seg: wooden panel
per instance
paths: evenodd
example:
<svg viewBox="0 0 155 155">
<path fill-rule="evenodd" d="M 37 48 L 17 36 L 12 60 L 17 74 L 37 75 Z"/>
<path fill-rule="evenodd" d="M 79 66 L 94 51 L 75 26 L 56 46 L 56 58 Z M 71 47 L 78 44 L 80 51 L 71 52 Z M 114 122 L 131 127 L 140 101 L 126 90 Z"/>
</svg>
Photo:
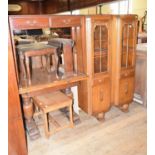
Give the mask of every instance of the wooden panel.
<svg viewBox="0 0 155 155">
<path fill-rule="evenodd" d="M 16 117 L 21 117 L 21 112 L 20 108 L 21 110 L 19 99 L 17 84 L 15 70 L 14 64 L 14 60 L 12 50 L 10 39 L 8 41 L 8 111 L 9 119 L 18 118 Z"/>
<path fill-rule="evenodd" d="M 135 74 L 135 73 L 134 69 L 131 69 L 127 70 L 122 70 L 120 74 L 121 79 L 122 78 L 132 76 L 136 75 Z"/>
<path fill-rule="evenodd" d="M 8 154 L 11 155 L 27 155 L 27 151 L 25 139 L 25 134 L 23 128 L 23 123 L 21 118 L 17 119 L 11 120 L 9 118 L 8 125 Z"/>
<path fill-rule="evenodd" d="M 50 26 L 55 27 L 67 27 L 80 26 L 81 24 L 81 17 L 79 16 L 73 16 L 75 17 L 71 16 L 60 16 L 62 17 L 57 16 L 53 16 L 51 19 L 51 21 L 52 25 Z"/>
<path fill-rule="evenodd" d="M 101 3 L 104 3 L 113 1 L 115 0 L 70 0 L 70 9 L 72 10 L 88 7 L 95 6 Z"/>
<path fill-rule="evenodd" d="M 56 13 L 61 12 L 68 11 L 69 10 L 68 1 L 69 0 L 52 0 L 52 3 L 51 0 L 46 0 L 42 2 L 43 13 L 48 14 Z"/>
<path fill-rule="evenodd" d="M 135 93 L 134 91 L 135 95 L 134 94 L 136 101 L 142 103 L 145 107 L 147 103 L 147 52 L 145 51 L 137 51 L 136 54 L 136 65 L 135 80 Z"/>
<path fill-rule="evenodd" d="M 34 29 L 41 28 L 45 28 L 49 27 L 49 20 L 48 16 L 44 17 L 46 16 L 40 16 L 39 18 L 36 16 L 25 16 L 20 17 L 15 17 L 11 18 L 10 22 L 11 21 L 10 25 L 11 24 L 12 29 Z"/>
<path fill-rule="evenodd" d="M 23 1 L 15 0 L 13 0 L 11 3 L 11 0 L 9 0 L 9 4 L 16 4 L 20 5 L 22 9 L 19 11 L 12 11 L 10 12 L 9 10 L 9 15 L 22 15 L 31 14 L 29 15 L 35 14 L 39 14 L 43 13 L 42 10 L 42 6 L 41 2 L 40 4 L 36 1 L 37 2 L 33 1 L 35 2 L 29 1 L 25 1 L 21 0 Z"/>
<path fill-rule="evenodd" d="M 25 139 L 25 135 L 23 126 L 23 122 L 21 113 L 21 109 L 20 104 L 18 90 L 17 86 L 17 82 L 15 72 L 14 60 L 12 50 L 10 38 L 10 34 L 8 37 L 8 142 L 9 146 L 8 149 L 9 155 L 27 155 L 26 143 Z"/>
<path fill-rule="evenodd" d="M 93 102 L 92 100 L 93 104 L 92 102 L 93 106 L 92 104 L 93 112 L 93 114 L 96 114 L 102 112 L 106 112 L 110 107 L 110 79 L 108 78 L 103 78 L 105 79 L 100 79 L 94 80 L 96 81 L 98 80 L 98 83 L 94 85 L 93 86 L 92 90 Z"/>
<path fill-rule="evenodd" d="M 50 14 L 62 12 L 75 10 L 78 9 L 88 7 L 95 6 L 101 3 L 105 3 L 113 1 L 117 1 L 115 0 L 50 0 L 38 1 L 14 0 L 9 0 L 8 3 L 11 4 L 18 4 L 22 6 L 22 10 L 18 12 L 9 12 L 9 14 Z"/>
<path fill-rule="evenodd" d="M 127 78 L 122 78 L 120 81 L 119 96 L 119 101 L 120 105 L 123 104 L 129 103 L 132 102 L 133 98 L 134 86 L 134 77 L 131 77 Z"/>
</svg>

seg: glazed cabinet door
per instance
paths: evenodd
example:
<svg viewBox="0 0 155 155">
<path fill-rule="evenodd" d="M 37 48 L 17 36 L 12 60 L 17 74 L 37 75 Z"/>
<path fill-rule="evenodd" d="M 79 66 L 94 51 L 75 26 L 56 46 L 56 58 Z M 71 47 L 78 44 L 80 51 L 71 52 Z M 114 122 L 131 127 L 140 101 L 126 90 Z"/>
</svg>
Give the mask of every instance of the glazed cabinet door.
<svg viewBox="0 0 155 155">
<path fill-rule="evenodd" d="M 124 18 L 126 19 L 122 19 L 121 30 L 122 30 L 121 34 L 122 38 L 121 45 L 121 70 L 125 69 L 129 69 L 134 67 L 135 65 L 135 54 L 136 42 L 137 26 L 136 27 L 137 23 L 135 19 L 134 21 L 134 18 L 130 18 L 132 19 Z"/>
<path fill-rule="evenodd" d="M 92 91 L 92 97 L 93 99 L 92 98 L 93 105 L 92 103 L 93 114 L 97 114 L 103 112 L 103 113 L 107 111 L 110 107 L 110 79 L 108 76 L 107 78 L 99 79 L 95 79 L 93 84 Z"/>
<path fill-rule="evenodd" d="M 125 105 L 126 105 L 126 107 L 131 103 L 133 99 L 134 89 L 135 63 L 135 58 L 136 50 L 135 52 L 136 44 L 137 27 L 137 23 L 136 16 L 129 16 L 125 18 L 123 16 L 121 19 L 121 41 L 121 49 L 120 54 L 121 58 L 120 65 L 119 86 L 119 95 L 118 97 L 120 106 Z"/>
<path fill-rule="evenodd" d="M 110 42 L 109 37 L 110 25 L 110 21 L 94 21 L 93 26 L 93 43 L 92 47 L 93 45 L 93 71 L 94 77 L 97 77 L 103 74 L 105 74 L 109 73 L 110 69 L 110 57 L 109 40 Z"/>
</svg>

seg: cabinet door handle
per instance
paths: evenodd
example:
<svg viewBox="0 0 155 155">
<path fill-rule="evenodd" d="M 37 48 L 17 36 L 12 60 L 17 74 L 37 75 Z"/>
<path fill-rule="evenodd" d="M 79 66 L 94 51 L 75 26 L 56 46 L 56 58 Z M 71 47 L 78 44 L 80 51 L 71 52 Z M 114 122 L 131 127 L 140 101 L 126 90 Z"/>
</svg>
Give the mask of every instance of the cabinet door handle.
<svg viewBox="0 0 155 155">
<path fill-rule="evenodd" d="M 103 89 L 100 89 L 100 100 L 102 103 L 104 96 Z"/>
</svg>

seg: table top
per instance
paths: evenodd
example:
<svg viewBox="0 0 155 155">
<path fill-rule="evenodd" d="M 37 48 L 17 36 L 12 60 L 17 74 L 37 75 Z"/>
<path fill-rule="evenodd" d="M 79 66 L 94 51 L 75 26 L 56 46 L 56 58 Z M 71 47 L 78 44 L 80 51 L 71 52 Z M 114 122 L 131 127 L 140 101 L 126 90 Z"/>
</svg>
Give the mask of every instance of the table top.
<svg viewBox="0 0 155 155">
<path fill-rule="evenodd" d="M 48 74 L 46 70 L 44 70 L 37 68 L 39 69 L 34 69 L 32 73 L 31 85 L 29 85 L 27 84 L 27 80 L 22 78 L 22 75 L 21 78 L 19 88 L 19 94 L 33 94 L 37 92 L 43 91 L 47 89 L 56 89 L 61 87 L 62 86 L 69 86 L 70 84 L 74 84 L 81 81 L 85 80 L 89 77 L 86 74 L 82 73 L 70 73 L 68 74 L 64 77 L 57 79 L 54 72 Z"/>
<path fill-rule="evenodd" d="M 74 41 L 72 39 L 60 38 L 53 38 L 49 40 L 48 43 L 49 45 L 53 43 L 59 43 L 64 45 L 69 44 L 72 48 L 74 45 Z"/>
<path fill-rule="evenodd" d="M 35 50 L 33 51 L 37 50 L 36 51 L 49 48 L 56 49 L 57 49 L 57 47 L 50 45 L 49 45 L 42 43 L 31 43 L 29 44 L 21 44 L 16 46 L 18 47 L 16 47 L 18 52 L 26 52 L 30 50 Z"/>
</svg>

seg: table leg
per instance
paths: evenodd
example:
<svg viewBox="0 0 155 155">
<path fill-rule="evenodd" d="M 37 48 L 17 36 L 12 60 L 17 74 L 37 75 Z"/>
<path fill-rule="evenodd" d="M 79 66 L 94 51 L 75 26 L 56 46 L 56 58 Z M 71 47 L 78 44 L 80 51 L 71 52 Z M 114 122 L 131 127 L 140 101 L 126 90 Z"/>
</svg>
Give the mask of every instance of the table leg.
<svg viewBox="0 0 155 155">
<path fill-rule="evenodd" d="M 56 62 L 55 57 L 52 53 L 52 65 L 51 70 L 52 72 L 56 70 Z"/>
<path fill-rule="evenodd" d="M 34 119 L 33 118 L 33 112 L 34 114 L 33 109 L 33 104 L 30 97 L 26 95 L 24 95 L 22 96 L 23 102 L 23 107 L 25 120 L 26 124 L 26 128 L 31 140 L 34 140 L 40 137 L 40 133 L 38 128 L 36 124 L 35 123 Z"/>
<path fill-rule="evenodd" d="M 54 54 L 55 59 L 55 63 L 56 73 L 56 78 L 59 79 L 59 62 L 60 64 L 59 60 L 59 56 L 56 51 Z"/>
<path fill-rule="evenodd" d="M 43 56 L 40 56 L 41 68 L 42 70 L 44 68 L 43 61 Z"/>
<path fill-rule="evenodd" d="M 26 65 L 27 74 L 28 84 L 31 85 L 31 79 L 30 66 L 29 57 L 25 57 Z"/>
<path fill-rule="evenodd" d="M 19 55 L 20 65 L 20 69 L 23 75 L 24 79 L 26 79 L 26 72 L 25 65 L 24 54 L 23 56 L 22 51 Z"/>
<path fill-rule="evenodd" d="M 79 115 L 74 112 L 73 103 L 74 105 L 74 97 L 70 87 L 69 87 L 64 90 L 64 91 L 67 96 L 72 98 L 73 102 L 72 106 L 73 114 L 73 121 L 75 125 L 76 123 L 76 125 L 80 123 L 81 122 L 80 119 Z M 69 118 L 69 113 L 67 113 L 67 117 Z M 66 110 L 68 109 L 64 109 Z M 67 111 L 65 111 L 65 112 L 66 112 Z"/>
<path fill-rule="evenodd" d="M 46 68 L 48 73 L 52 72 L 51 71 L 50 64 L 50 55 L 46 55 Z"/>
</svg>

